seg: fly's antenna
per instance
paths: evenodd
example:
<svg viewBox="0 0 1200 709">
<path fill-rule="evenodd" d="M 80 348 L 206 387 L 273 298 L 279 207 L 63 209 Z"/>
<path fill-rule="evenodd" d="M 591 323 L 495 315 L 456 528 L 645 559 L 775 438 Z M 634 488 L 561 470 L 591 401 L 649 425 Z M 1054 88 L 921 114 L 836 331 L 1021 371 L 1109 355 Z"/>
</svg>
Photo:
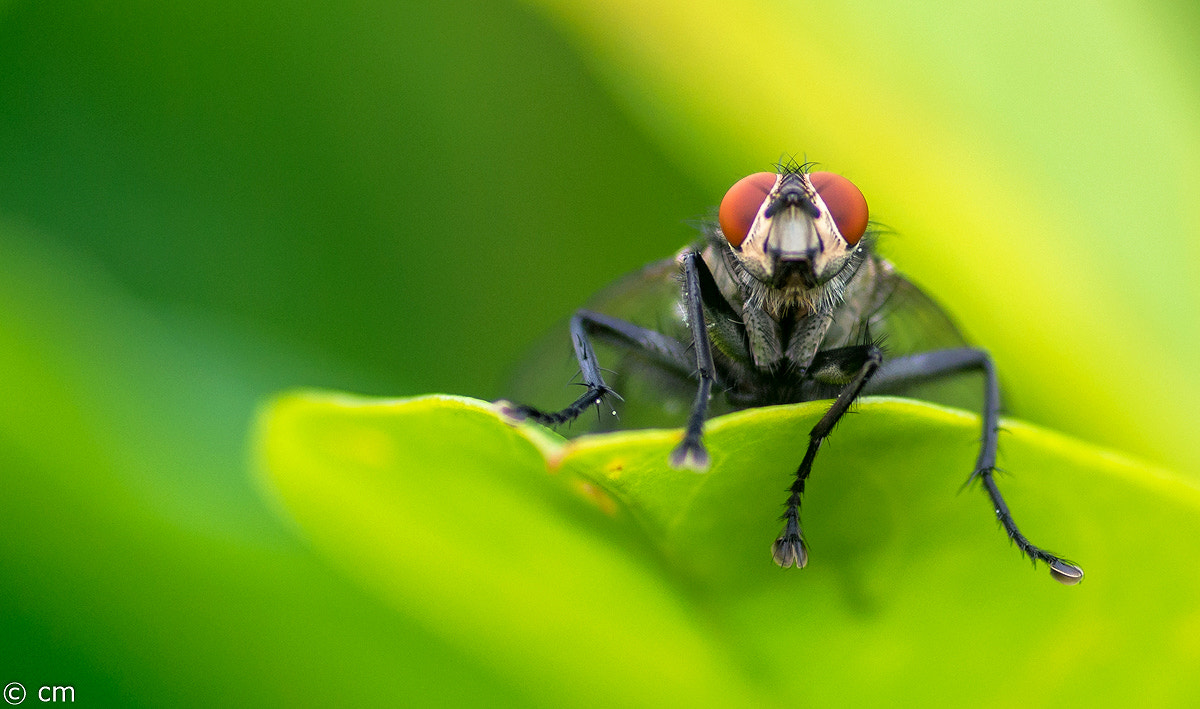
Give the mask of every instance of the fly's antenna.
<svg viewBox="0 0 1200 709">
<path fill-rule="evenodd" d="M 781 156 L 779 161 L 775 164 L 775 172 L 782 174 L 802 175 L 808 173 L 819 164 L 806 159 L 802 162 L 797 161 L 795 154 Z"/>
</svg>

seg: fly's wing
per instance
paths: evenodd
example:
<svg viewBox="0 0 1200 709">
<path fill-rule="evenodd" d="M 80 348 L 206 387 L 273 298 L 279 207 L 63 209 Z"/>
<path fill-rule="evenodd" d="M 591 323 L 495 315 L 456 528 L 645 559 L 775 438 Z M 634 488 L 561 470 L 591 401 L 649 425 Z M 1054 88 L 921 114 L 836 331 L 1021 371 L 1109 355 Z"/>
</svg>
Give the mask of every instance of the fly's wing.
<svg viewBox="0 0 1200 709">
<path fill-rule="evenodd" d="M 911 282 L 895 271 L 891 265 L 881 260 L 877 262 L 878 268 L 873 311 L 869 318 L 869 334 L 883 348 L 885 360 L 928 351 L 968 346 L 967 342 L 947 313 L 932 299 Z M 868 393 L 900 395 L 976 411 L 981 410 L 983 398 L 983 379 L 978 373 L 968 372 L 941 377 L 935 380 L 911 385 L 873 389 Z"/>
<path fill-rule="evenodd" d="M 559 432 L 568 436 L 599 430 L 676 427 L 684 424 L 697 386 L 690 376 L 694 363 L 686 375 L 668 367 L 620 339 L 598 333 L 592 339 L 605 380 L 625 401 L 608 400 L 618 414 L 615 418 L 608 407 L 602 407 L 598 416 L 586 413 L 570 425 L 560 427 Z M 651 264 L 640 271 L 622 278 L 589 300 L 584 309 L 602 313 L 671 336 L 690 349 L 690 337 L 679 307 L 681 288 L 678 278 L 679 266 L 673 258 Z M 562 409 L 582 393 L 582 388 L 570 383 L 581 381 L 566 320 L 536 343 L 514 370 L 505 394 L 506 398 L 547 410 Z"/>
</svg>

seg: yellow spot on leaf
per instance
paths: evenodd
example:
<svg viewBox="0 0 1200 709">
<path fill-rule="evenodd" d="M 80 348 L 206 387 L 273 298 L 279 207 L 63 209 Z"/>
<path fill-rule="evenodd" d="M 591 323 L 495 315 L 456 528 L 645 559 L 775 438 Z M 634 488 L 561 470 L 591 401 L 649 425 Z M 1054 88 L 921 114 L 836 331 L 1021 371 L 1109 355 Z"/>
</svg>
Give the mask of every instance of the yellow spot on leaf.
<svg viewBox="0 0 1200 709">
<path fill-rule="evenodd" d="M 617 509 L 616 501 L 605 491 L 601 488 L 593 483 L 583 480 L 577 480 L 574 485 L 575 489 L 583 495 L 583 497 L 591 502 L 606 515 L 615 516 Z"/>
</svg>

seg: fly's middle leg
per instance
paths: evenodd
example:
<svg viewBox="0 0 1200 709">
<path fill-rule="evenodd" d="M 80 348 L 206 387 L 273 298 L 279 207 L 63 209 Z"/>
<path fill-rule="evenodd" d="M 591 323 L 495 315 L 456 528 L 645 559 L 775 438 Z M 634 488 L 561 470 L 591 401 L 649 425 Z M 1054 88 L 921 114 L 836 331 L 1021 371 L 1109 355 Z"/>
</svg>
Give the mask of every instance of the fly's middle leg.
<svg viewBox="0 0 1200 709">
<path fill-rule="evenodd" d="M 1014 518 L 995 481 L 999 423 L 999 386 L 994 366 L 988 352 L 974 348 L 956 348 L 923 353 L 889 360 L 872 386 L 885 390 L 890 386 L 899 386 L 934 379 L 958 372 L 975 370 L 982 373 L 985 379 L 984 404 L 981 445 L 975 468 L 968 480 L 968 484 L 977 480 L 981 483 L 991 502 L 997 518 L 1008 536 L 1029 559 L 1046 563 L 1053 577 L 1060 582 L 1069 585 L 1077 584 L 1083 577 L 1083 570 L 1078 566 L 1031 543 L 1016 525 Z"/>
<path fill-rule="evenodd" d="M 700 254 L 695 251 L 687 251 L 681 257 L 683 288 L 682 300 L 688 325 L 691 333 L 696 374 L 699 380 L 696 397 L 690 412 L 683 438 L 670 455 L 669 461 L 673 468 L 705 471 L 709 467 L 710 459 L 702 440 L 704 426 L 713 384 L 716 380 L 716 372 L 705 314 L 705 302 L 723 302 L 711 273 Z"/>
<path fill-rule="evenodd" d="M 802 569 L 807 563 L 807 552 L 800 523 L 800 505 L 806 482 L 820 446 L 882 363 L 882 352 L 874 345 L 860 345 L 818 353 L 810 369 L 821 381 L 846 384 L 830 408 L 810 432 L 806 453 L 795 474 L 795 479 L 790 488 L 783 519 L 785 523 L 784 529 L 773 544 L 772 553 L 775 562 L 784 568 L 794 565 Z"/>
</svg>

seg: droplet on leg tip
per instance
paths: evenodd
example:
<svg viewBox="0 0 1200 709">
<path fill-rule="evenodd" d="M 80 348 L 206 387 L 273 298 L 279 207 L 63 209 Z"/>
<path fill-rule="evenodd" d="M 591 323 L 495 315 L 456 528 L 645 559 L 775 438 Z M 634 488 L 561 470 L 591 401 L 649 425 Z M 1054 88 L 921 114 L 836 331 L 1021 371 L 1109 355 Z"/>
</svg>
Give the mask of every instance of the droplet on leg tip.
<svg viewBox="0 0 1200 709">
<path fill-rule="evenodd" d="M 1084 573 L 1081 567 L 1057 559 L 1049 564 L 1050 572 L 1054 579 L 1065 585 L 1073 585 L 1077 584 L 1082 580 Z"/>
</svg>

